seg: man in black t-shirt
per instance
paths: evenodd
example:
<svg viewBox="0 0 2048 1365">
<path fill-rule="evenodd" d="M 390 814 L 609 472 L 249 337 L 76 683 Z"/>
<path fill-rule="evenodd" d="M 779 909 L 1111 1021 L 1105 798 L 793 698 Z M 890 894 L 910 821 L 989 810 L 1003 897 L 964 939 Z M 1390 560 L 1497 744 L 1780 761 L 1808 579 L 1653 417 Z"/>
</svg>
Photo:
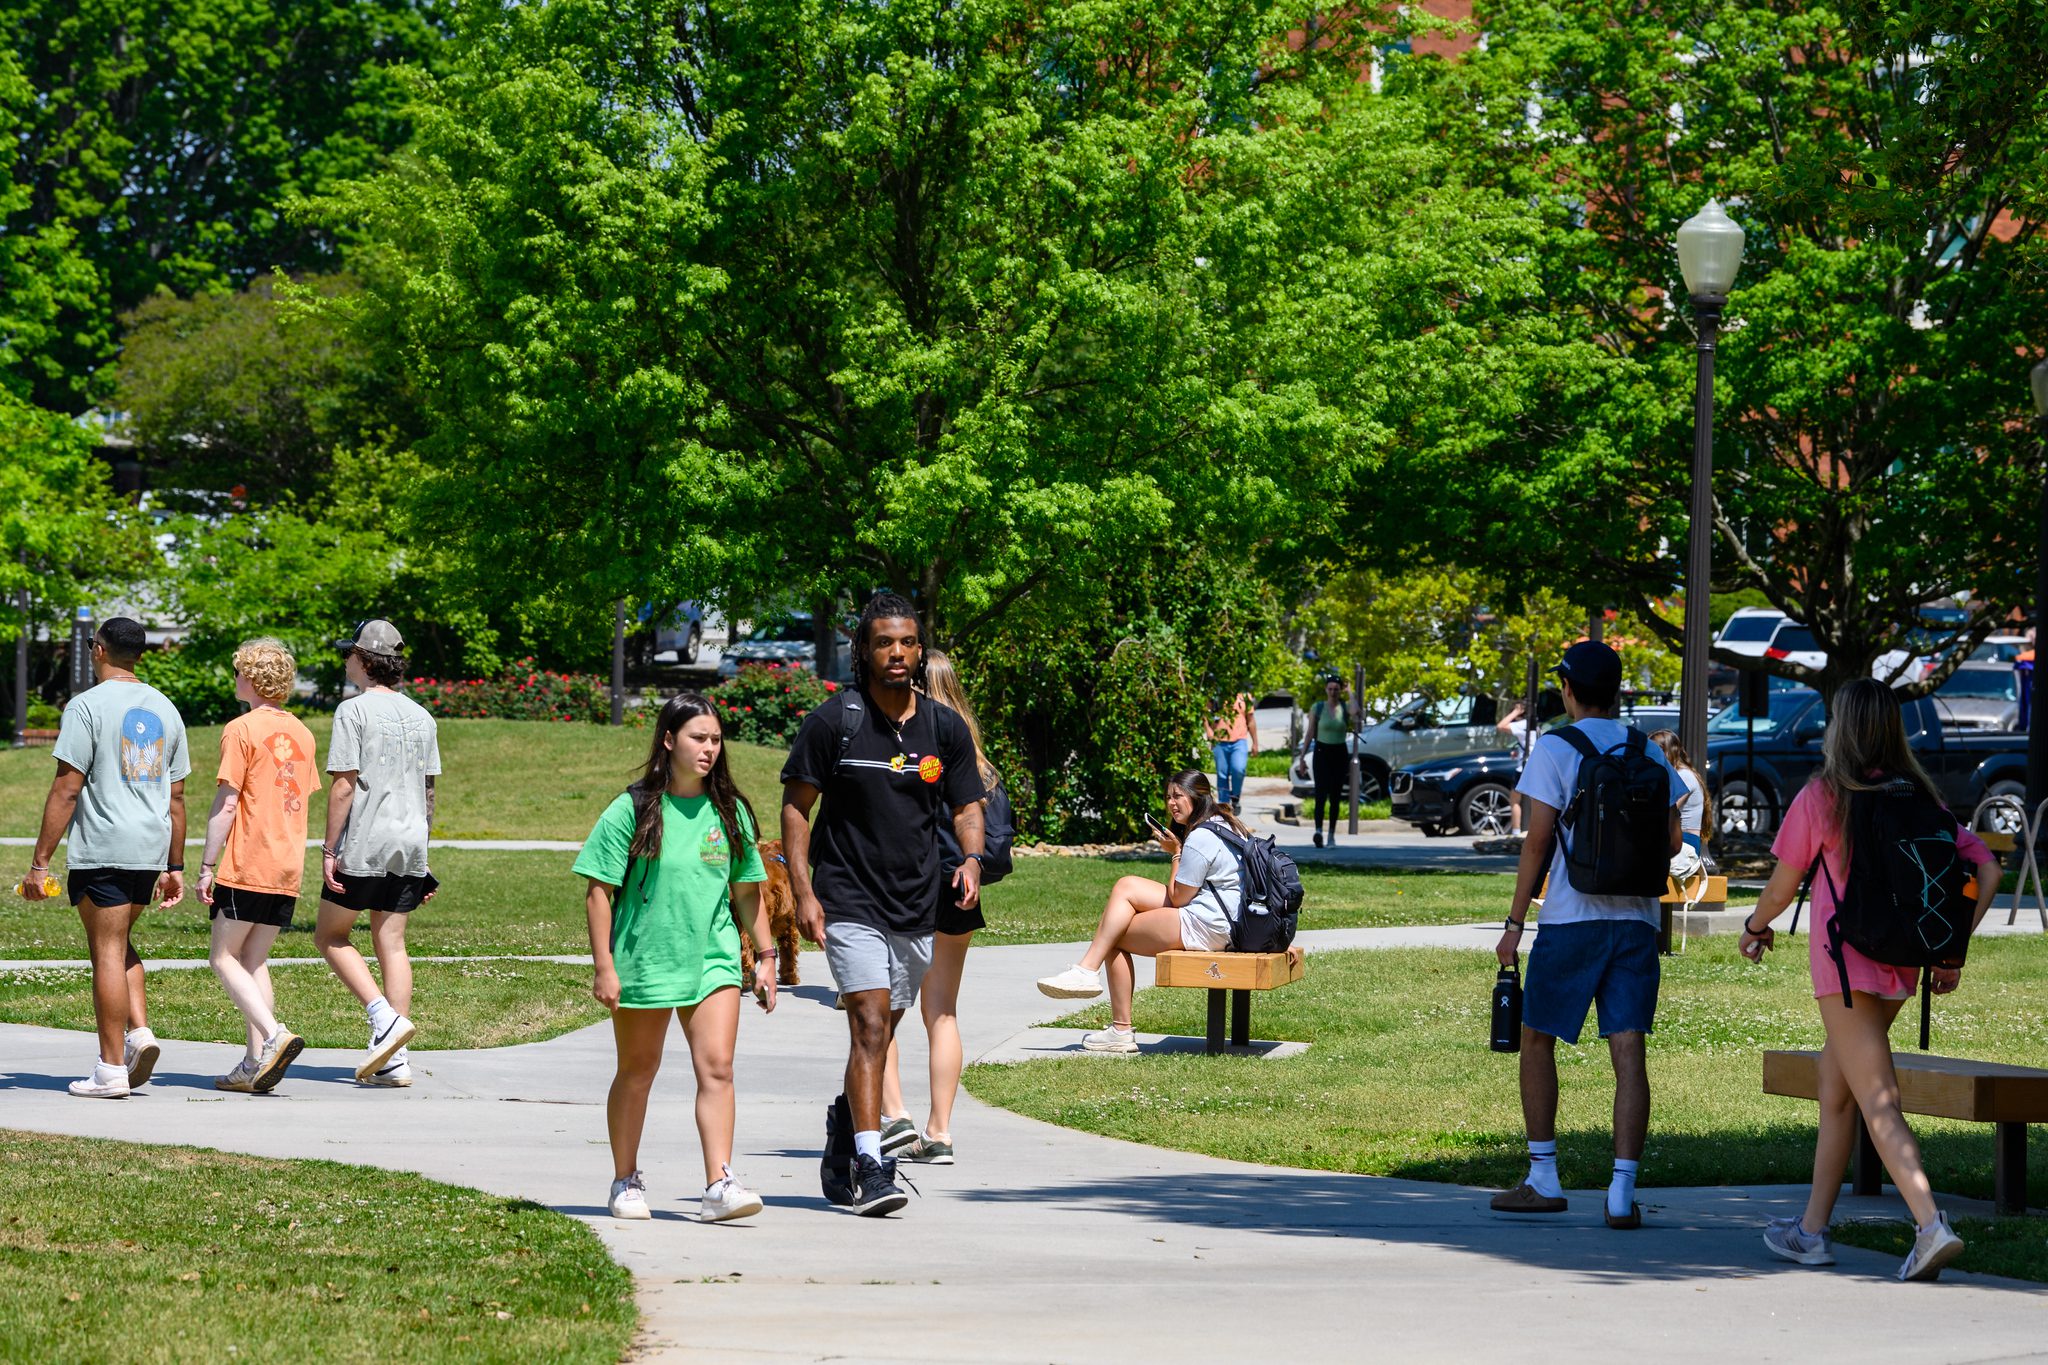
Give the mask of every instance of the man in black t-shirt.
<svg viewBox="0 0 2048 1365">
<path fill-rule="evenodd" d="M 958 714 L 914 690 L 923 668 L 922 639 L 913 606 L 898 595 L 884 592 L 866 606 L 853 643 L 856 689 L 837 694 L 805 718 L 785 766 L 781 829 L 801 933 L 824 946 L 849 1020 L 851 1039 L 844 1094 L 854 1143 L 848 1201 L 857 1213 L 874 1216 L 894 1211 L 908 1202 L 879 1146 L 882 1078 L 889 1041 L 928 969 L 941 894 L 970 909 L 978 902 L 984 835 L 980 802 L 985 794 L 971 737 Z M 953 832 L 966 857 L 947 886 L 941 877 L 940 811 L 950 806 Z M 822 793 L 824 808 L 814 832 L 809 816 Z"/>
</svg>

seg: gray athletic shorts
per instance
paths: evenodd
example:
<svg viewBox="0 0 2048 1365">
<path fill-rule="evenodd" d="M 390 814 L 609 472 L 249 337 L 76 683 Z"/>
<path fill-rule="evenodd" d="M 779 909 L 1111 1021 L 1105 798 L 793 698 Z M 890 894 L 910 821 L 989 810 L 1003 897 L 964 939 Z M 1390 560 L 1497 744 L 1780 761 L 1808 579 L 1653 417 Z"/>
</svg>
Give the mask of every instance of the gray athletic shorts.
<svg viewBox="0 0 2048 1365">
<path fill-rule="evenodd" d="M 826 923 L 825 952 L 839 992 L 843 996 L 863 991 L 888 989 L 892 1009 L 907 1010 L 916 1003 L 918 992 L 932 961 L 933 935 L 899 935 L 860 922 L 842 921 Z"/>
</svg>

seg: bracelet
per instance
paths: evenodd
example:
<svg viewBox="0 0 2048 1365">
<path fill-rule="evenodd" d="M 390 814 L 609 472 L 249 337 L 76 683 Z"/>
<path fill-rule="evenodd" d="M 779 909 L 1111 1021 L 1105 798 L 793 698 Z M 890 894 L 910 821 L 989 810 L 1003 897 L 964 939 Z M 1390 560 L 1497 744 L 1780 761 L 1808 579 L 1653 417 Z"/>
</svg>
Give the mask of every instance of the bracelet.
<svg viewBox="0 0 2048 1365">
<path fill-rule="evenodd" d="M 1759 937 L 1765 932 L 1771 927 L 1767 924 L 1763 930 L 1755 928 L 1747 916 L 1744 923 L 1744 931 L 1752 937 Z"/>
<path fill-rule="evenodd" d="M 41 864 L 31 863 L 28 870 L 31 872 L 47 872 L 50 865 L 46 862 Z"/>
<path fill-rule="evenodd" d="M 201 867 L 201 872 L 212 871 L 217 865 L 217 861 L 215 862 L 202 862 Z"/>
<path fill-rule="evenodd" d="M 323 846 L 322 851 L 324 857 L 336 857 L 339 855 L 334 848 Z"/>
<path fill-rule="evenodd" d="M 767 948 L 755 948 L 755 954 L 757 958 L 774 958 L 778 957 L 778 953 L 777 949 L 773 947 Z"/>
</svg>

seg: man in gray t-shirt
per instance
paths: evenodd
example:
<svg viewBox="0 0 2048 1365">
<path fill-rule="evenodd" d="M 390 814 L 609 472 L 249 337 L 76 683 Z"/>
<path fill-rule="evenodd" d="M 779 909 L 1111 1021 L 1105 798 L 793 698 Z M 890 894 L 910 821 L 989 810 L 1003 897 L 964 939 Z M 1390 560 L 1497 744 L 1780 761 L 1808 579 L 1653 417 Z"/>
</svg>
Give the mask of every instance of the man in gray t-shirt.
<svg viewBox="0 0 2048 1365">
<path fill-rule="evenodd" d="M 190 768 L 184 725 L 176 709 L 161 693 L 138 680 L 133 670 L 147 642 L 143 626 L 128 617 L 112 617 L 97 630 L 92 646 L 97 684 L 68 703 L 54 752 L 57 764 L 23 893 L 31 900 L 46 900 L 44 884 L 58 841 L 67 835 L 67 890 L 88 935 L 100 1056 L 92 1075 L 69 1086 L 80 1097 L 121 1098 L 148 1081 L 161 1051 L 147 1023 L 143 967 L 131 941 L 133 923 L 154 899 L 169 908 L 181 901 L 185 818 L 183 787 Z"/>
<path fill-rule="evenodd" d="M 329 795 L 323 859 L 323 891 L 314 940 L 332 968 L 366 1006 L 370 1029 L 370 1051 L 357 1070 L 357 1080 L 365 1085 L 410 1086 L 411 1075 L 405 1049 L 416 1028 L 410 1019 L 412 974 L 405 946 L 407 915 L 432 897 L 438 884 L 428 870 L 428 844 L 441 765 L 435 719 L 422 707 L 394 689 L 404 676 L 403 640 L 389 621 L 369 620 L 337 645 L 344 653 L 347 679 L 360 690 L 337 709 L 328 748 Z M 372 938 L 384 984 L 382 992 L 350 938 L 355 920 L 364 911 L 370 912 Z"/>
</svg>

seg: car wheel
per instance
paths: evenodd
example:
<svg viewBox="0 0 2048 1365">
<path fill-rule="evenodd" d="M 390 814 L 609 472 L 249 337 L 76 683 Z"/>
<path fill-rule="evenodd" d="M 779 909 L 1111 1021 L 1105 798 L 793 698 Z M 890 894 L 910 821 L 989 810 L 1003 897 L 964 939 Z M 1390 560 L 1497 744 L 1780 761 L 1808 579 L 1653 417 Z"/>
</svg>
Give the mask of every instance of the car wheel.
<svg viewBox="0 0 2048 1365">
<path fill-rule="evenodd" d="M 1724 783 L 1715 799 L 1715 827 L 1723 835 L 1742 834 L 1769 834 L 1776 828 L 1779 812 L 1776 794 L 1764 783 L 1751 784 L 1742 780 L 1732 780 Z"/>
<path fill-rule="evenodd" d="M 1992 832 L 2018 836 L 2024 831 L 2026 790 L 2023 784 L 2011 781 L 2003 781 L 1992 784 L 1973 817 L 1972 827 Z"/>
<path fill-rule="evenodd" d="M 686 665 L 694 665 L 698 661 L 701 650 L 701 632 L 699 627 L 693 623 L 683 645 L 678 652 L 679 662 Z"/>
<path fill-rule="evenodd" d="M 1376 760 L 1366 758 L 1360 762 L 1359 797 L 1361 804 L 1378 802 L 1389 798 L 1389 784 L 1390 770 Z"/>
<path fill-rule="evenodd" d="M 1461 827 L 1466 834 L 1492 837 L 1505 835 L 1512 829 L 1512 811 L 1511 794 L 1506 786 L 1491 781 L 1474 784 L 1460 799 L 1458 808 Z"/>
</svg>

